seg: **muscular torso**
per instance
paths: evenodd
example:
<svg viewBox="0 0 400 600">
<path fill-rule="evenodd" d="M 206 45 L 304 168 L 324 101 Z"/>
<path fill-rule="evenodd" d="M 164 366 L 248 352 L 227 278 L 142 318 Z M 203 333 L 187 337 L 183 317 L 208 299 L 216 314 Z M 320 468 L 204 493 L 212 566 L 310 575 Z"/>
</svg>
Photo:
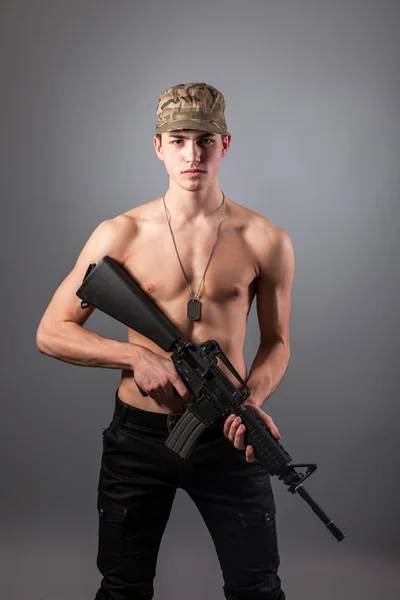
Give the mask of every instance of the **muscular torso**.
<svg viewBox="0 0 400 600">
<path fill-rule="evenodd" d="M 174 247 L 164 211 L 159 199 L 137 207 L 124 214 L 133 220 L 135 232 L 121 257 L 124 266 L 134 277 L 180 331 L 185 341 L 201 342 L 210 339 L 216 339 L 224 352 L 242 378 L 246 381 L 247 373 L 243 353 L 247 319 L 256 290 L 259 271 L 259 253 L 268 250 L 268 240 L 260 240 L 260 232 L 268 221 L 256 213 L 232 201 L 227 198 L 218 238 L 199 296 L 201 303 L 201 321 L 190 321 L 187 317 L 187 303 L 190 298 Z M 171 224 L 179 254 L 192 292 L 197 292 L 214 238 L 218 219 L 217 213 L 211 219 L 199 221 L 179 227 L 172 216 Z M 160 404 L 150 397 L 144 397 L 138 389 L 131 370 L 123 370 L 118 395 L 124 402 L 149 411 L 169 413 L 183 411 L 185 407 L 177 395 L 166 404 Z M 128 329 L 128 341 L 146 347 L 163 356 L 170 356 L 150 340 L 133 330 Z M 219 360 L 219 365 L 230 379 L 239 387 L 236 380 Z M 260 219 L 264 225 L 260 229 Z"/>
</svg>

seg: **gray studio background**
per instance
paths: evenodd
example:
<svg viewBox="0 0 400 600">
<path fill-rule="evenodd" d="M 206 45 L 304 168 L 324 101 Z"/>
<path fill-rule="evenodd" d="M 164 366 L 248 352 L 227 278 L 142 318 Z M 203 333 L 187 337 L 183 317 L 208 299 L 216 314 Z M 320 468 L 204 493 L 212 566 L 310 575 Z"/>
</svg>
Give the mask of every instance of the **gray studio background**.
<svg viewBox="0 0 400 600">
<path fill-rule="evenodd" d="M 97 530 L 96 491 L 101 455 L 102 430 L 110 421 L 119 371 L 82 368 L 42 356 L 34 345 L 37 325 L 55 289 L 71 269 L 89 234 L 102 221 L 163 194 L 168 177 L 152 146 L 158 97 L 168 86 L 188 81 L 207 81 L 225 94 L 227 123 L 233 142 L 220 170 L 220 187 L 234 200 L 256 210 L 290 233 L 296 260 L 291 327 L 292 357 L 286 376 L 265 407 L 281 430 L 282 442 L 297 462 L 318 462 L 319 468 L 305 487 L 348 536 L 339 545 L 304 502 L 275 480 L 283 588 L 289 600 L 397 598 L 400 591 L 399 496 L 399 407 L 397 357 L 399 339 L 399 42 L 399 7 L 395 1 L 313 0 L 167 2 L 3 0 L 0 5 L 1 82 L 2 332 L 1 489 L 0 500 L 2 595 L 9 600 L 91 600 L 101 580 L 96 568 Z M 178 493 L 160 550 L 155 589 L 155 599 L 223 600 L 222 579 L 212 541 L 195 507 L 183 492 Z M 96 312 L 86 326 L 106 337 L 125 340 L 125 328 Z M 253 305 L 246 342 L 246 363 L 250 366 L 259 342 Z"/>
</svg>

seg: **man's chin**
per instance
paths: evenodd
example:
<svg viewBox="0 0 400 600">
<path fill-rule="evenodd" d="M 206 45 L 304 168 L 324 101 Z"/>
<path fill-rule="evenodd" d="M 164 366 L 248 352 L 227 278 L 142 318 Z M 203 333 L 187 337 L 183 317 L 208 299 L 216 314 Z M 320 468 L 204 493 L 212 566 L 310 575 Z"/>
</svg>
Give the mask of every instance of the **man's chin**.
<svg viewBox="0 0 400 600">
<path fill-rule="evenodd" d="M 182 187 L 189 190 L 197 189 L 201 189 L 205 187 L 207 187 L 207 183 L 204 179 L 196 178 L 190 179 L 192 178 L 187 178 L 185 179 L 180 181 Z"/>
</svg>

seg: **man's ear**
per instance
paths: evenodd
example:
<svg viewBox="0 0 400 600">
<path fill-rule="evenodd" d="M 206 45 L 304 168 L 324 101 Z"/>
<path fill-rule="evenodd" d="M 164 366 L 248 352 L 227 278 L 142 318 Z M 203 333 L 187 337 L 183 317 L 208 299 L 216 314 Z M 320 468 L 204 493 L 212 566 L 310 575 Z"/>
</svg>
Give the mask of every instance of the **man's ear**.
<svg viewBox="0 0 400 600">
<path fill-rule="evenodd" d="M 223 147 L 221 151 L 221 155 L 222 159 L 227 153 L 231 142 L 232 137 L 231 133 L 228 132 L 224 138 L 223 143 L 222 141 Z"/>
<path fill-rule="evenodd" d="M 156 135 L 153 138 L 153 142 L 154 148 L 158 158 L 162 161 L 163 161 L 163 148 L 161 143 Z"/>
</svg>

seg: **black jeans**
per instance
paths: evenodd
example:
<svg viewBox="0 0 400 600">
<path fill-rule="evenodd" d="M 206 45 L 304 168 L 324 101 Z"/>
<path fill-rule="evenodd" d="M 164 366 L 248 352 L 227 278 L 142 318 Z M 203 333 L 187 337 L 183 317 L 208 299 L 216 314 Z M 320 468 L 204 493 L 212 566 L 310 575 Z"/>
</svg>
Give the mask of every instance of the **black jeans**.
<svg viewBox="0 0 400 600">
<path fill-rule="evenodd" d="M 279 564 L 275 518 L 275 505 L 269 476 L 259 463 L 246 463 L 244 451 L 236 449 L 222 432 L 223 420 L 218 421 L 203 434 L 189 459 L 184 460 L 164 445 L 174 417 L 134 408 L 121 401 L 116 393 L 114 418 L 103 434 L 103 450 L 98 488 L 99 536 L 97 566 L 103 577 L 95 600 L 149 600 L 153 598 L 153 584 L 159 547 L 170 513 L 177 487 L 184 489 L 196 504 L 213 539 L 223 576 L 225 597 L 229 600 L 284 600 L 277 571 Z"/>
</svg>

